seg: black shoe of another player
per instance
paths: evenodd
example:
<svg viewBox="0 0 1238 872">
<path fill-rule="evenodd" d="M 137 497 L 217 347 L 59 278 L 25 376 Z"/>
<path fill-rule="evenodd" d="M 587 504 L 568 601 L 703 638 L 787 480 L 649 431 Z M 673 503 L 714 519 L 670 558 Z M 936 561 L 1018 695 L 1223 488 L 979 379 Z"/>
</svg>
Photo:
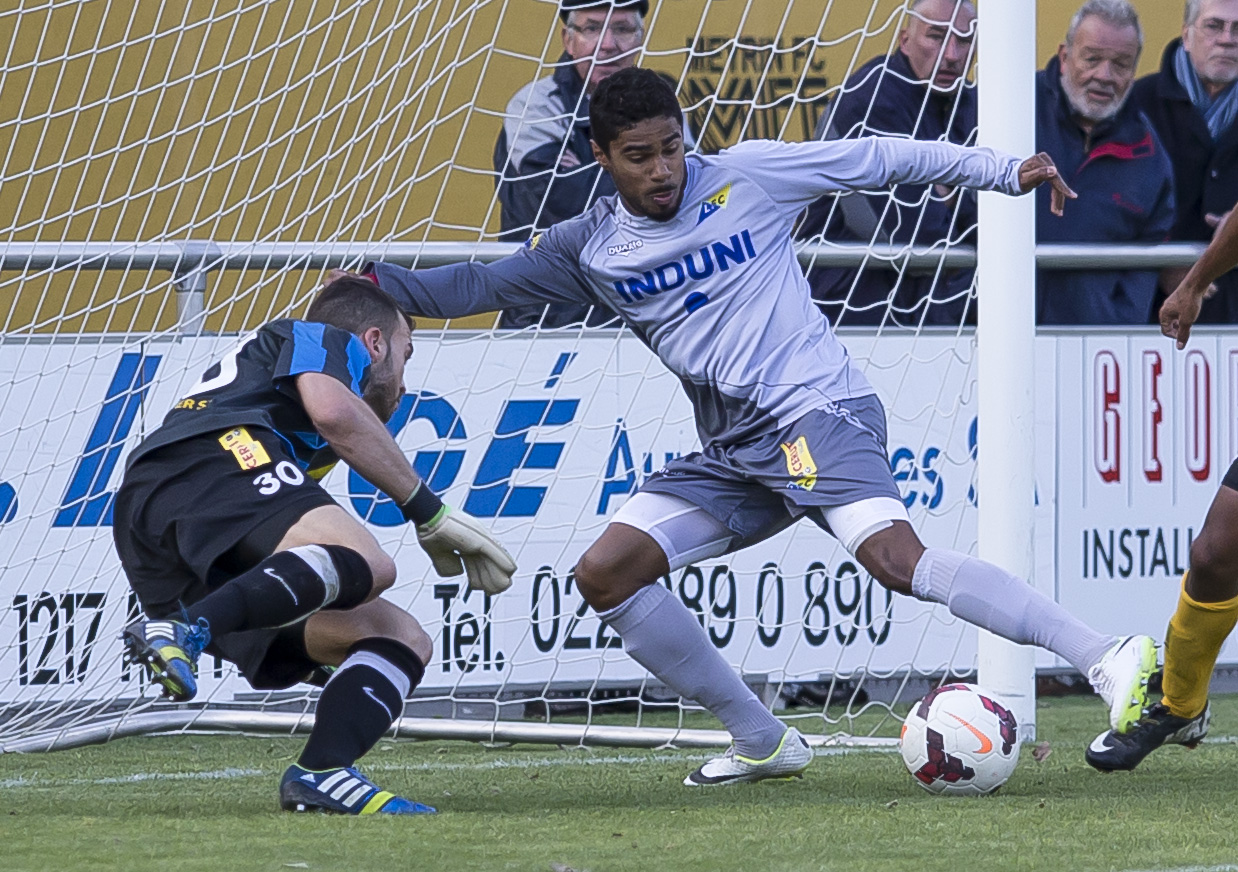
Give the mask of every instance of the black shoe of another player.
<svg viewBox="0 0 1238 872">
<path fill-rule="evenodd" d="M 1096 737 L 1085 752 L 1085 759 L 1093 767 L 1104 772 L 1133 770 L 1151 752 L 1167 743 L 1193 748 L 1207 735 L 1210 722 L 1210 704 L 1195 718 L 1185 718 L 1172 715 L 1164 705 L 1156 704 L 1124 734 L 1110 730 Z"/>
</svg>

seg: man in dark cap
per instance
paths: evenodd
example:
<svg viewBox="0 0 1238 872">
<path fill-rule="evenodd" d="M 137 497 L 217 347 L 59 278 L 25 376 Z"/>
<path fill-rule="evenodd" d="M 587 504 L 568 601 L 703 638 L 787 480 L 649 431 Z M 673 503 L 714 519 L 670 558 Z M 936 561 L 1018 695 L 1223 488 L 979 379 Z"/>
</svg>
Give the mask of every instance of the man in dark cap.
<svg viewBox="0 0 1238 872">
<path fill-rule="evenodd" d="M 557 223 L 583 213 L 597 198 L 615 194 L 615 186 L 595 161 L 590 147 L 589 96 L 600 81 L 613 73 L 636 64 L 645 33 L 644 18 L 648 11 L 648 0 L 616 0 L 612 3 L 593 0 L 561 0 L 559 13 L 564 51 L 553 74 L 522 87 L 506 107 L 506 118 L 495 147 L 494 158 L 501 212 L 501 240 L 523 241 Z M 500 326 L 517 328 L 535 324 L 554 327 L 583 321 L 593 326 L 613 320 L 613 313 L 585 306 L 566 304 L 549 307 L 523 307 L 502 312 Z"/>
</svg>

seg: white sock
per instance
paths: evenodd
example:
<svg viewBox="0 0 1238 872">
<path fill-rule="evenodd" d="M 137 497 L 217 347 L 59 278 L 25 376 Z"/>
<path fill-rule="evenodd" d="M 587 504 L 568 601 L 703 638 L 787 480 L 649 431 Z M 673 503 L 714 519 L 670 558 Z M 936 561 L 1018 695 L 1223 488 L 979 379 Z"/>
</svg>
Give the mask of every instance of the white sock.
<svg viewBox="0 0 1238 872">
<path fill-rule="evenodd" d="M 951 614 L 1019 644 L 1033 644 L 1047 649 L 1061 657 L 1086 676 L 1089 670 L 1117 640 L 1113 637 L 1096 632 L 1024 581 L 994 565 L 960 553 L 941 549 L 927 549 L 915 568 L 912 585 L 914 593 L 918 598 L 947 605 Z"/>
<path fill-rule="evenodd" d="M 649 584 L 618 606 L 598 615 L 623 638 L 625 652 L 683 698 L 696 701 L 716 716 L 732 735 L 738 754 L 762 760 L 776 750 L 787 727 L 771 713 L 715 648 L 691 611 L 661 584 Z"/>
</svg>

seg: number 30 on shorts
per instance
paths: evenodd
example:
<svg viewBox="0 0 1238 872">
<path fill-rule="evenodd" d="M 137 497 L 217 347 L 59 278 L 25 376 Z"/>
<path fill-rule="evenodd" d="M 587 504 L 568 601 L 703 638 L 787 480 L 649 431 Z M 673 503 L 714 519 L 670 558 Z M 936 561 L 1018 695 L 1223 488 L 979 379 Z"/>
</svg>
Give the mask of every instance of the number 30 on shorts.
<svg viewBox="0 0 1238 872">
<path fill-rule="evenodd" d="M 256 477 L 253 482 L 261 495 L 270 495 L 279 491 L 283 484 L 294 486 L 302 484 L 305 480 L 305 476 L 299 468 L 289 461 L 280 461 L 275 467 L 273 472 L 265 472 Z"/>
</svg>

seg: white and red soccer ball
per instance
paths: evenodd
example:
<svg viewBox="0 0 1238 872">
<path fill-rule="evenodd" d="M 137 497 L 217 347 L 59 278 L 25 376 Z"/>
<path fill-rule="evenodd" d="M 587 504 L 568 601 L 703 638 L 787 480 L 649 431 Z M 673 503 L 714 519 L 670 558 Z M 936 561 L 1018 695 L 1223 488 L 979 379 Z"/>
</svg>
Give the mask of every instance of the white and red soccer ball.
<svg viewBox="0 0 1238 872">
<path fill-rule="evenodd" d="M 1008 707 L 987 691 L 974 685 L 955 683 L 938 687 L 913 706 L 904 723 L 900 740 L 901 753 L 906 766 L 918 783 L 931 793 L 953 795 L 982 795 L 991 793 L 1005 783 L 1015 769 L 1020 751 L 1016 720 Z"/>
</svg>

